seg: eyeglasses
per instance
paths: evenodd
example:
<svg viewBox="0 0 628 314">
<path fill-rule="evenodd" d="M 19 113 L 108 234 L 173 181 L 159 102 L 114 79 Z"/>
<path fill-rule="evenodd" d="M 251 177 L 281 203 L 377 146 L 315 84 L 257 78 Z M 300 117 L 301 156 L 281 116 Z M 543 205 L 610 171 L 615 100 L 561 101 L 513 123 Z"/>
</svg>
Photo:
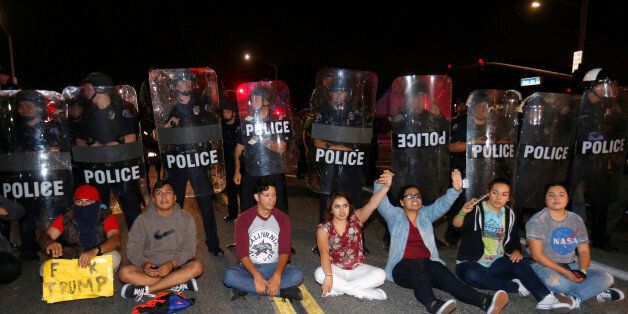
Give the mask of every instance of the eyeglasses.
<svg viewBox="0 0 628 314">
<path fill-rule="evenodd" d="M 422 196 L 418 193 L 415 194 L 409 194 L 404 196 L 403 198 L 407 200 L 415 199 L 420 200 L 421 200 Z"/>
</svg>

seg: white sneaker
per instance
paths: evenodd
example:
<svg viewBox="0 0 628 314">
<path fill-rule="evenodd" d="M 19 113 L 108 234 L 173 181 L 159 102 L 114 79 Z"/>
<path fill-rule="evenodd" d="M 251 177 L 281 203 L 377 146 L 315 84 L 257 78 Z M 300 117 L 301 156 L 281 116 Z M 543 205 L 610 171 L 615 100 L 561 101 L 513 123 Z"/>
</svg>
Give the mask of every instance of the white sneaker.
<svg viewBox="0 0 628 314">
<path fill-rule="evenodd" d="M 384 300 L 388 299 L 386 293 L 381 289 L 377 288 L 375 289 L 365 289 L 355 290 L 353 295 L 358 298 L 362 299 L 377 300 Z"/>
<path fill-rule="evenodd" d="M 620 290 L 616 288 L 610 288 L 608 289 L 603 291 L 599 294 L 596 297 L 596 298 L 598 302 L 611 301 L 620 301 L 624 299 L 624 293 Z"/>
<path fill-rule="evenodd" d="M 568 313 L 571 309 L 571 305 L 566 303 L 560 302 L 554 295 L 550 293 L 542 300 L 537 303 L 536 309 L 545 310 L 551 310 L 557 313 Z"/>
<path fill-rule="evenodd" d="M 571 305 L 571 309 L 579 309 L 580 307 L 581 300 L 577 297 L 569 295 L 568 297 L 569 297 L 572 302 Z"/>
<path fill-rule="evenodd" d="M 530 295 L 530 291 L 528 290 L 527 289 L 519 279 L 512 279 L 511 281 L 516 283 L 518 286 L 518 291 L 520 295 L 524 296 L 528 296 Z"/>
</svg>

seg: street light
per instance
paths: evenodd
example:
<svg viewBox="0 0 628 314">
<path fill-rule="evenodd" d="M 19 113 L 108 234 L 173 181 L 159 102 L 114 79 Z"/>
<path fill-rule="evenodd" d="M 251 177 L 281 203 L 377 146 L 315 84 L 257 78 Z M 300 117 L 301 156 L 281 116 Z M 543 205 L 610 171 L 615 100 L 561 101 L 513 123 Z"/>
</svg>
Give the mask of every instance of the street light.
<svg viewBox="0 0 628 314">
<path fill-rule="evenodd" d="M 9 53 L 10 58 L 11 74 L 11 80 L 15 85 L 15 72 L 14 61 L 13 52 L 12 39 L 11 35 L 5 26 L 0 16 L 0 25 L 4 31 L 7 35 L 8 39 Z"/>
<path fill-rule="evenodd" d="M 575 4 L 568 1 L 562 0 L 552 0 L 560 3 L 565 4 L 573 8 L 579 9 L 581 13 L 580 22 L 579 38 L 578 45 L 578 50 L 583 51 L 584 47 L 586 27 L 587 16 L 588 6 L 588 0 L 582 0 L 580 5 Z M 536 9 L 541 6 L 541 2 L 537 0 L 531 2 L 531 8 Z"/>
<path fill-rule="evenodd" d="M 252 59 L 257 59 L 264 62 L 269 65 L 273 67 L 275 75 L 275 80 L 277 80 L 277 75 L 278 69 L 276 65 L 260 57 L 254 56 L 248 53 L 246 53 L 244 54 L 244 58 L 247 62 L 248 61 Z"/>
</svg>

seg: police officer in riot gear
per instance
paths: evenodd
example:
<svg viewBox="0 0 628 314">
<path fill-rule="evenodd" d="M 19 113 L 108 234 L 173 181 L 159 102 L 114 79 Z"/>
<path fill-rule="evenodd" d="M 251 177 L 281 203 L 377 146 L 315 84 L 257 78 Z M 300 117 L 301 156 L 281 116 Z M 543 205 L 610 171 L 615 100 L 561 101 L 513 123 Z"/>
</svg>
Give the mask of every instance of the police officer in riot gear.
<svg viewBox="0 0 628 314">
<path fill-rule="evenodd" d="M 88 75 L 83 81 L 81 88 L 82 97 L 89 102 L 89 106 L 83 109 L 82 119 L 85 124 L 80 133 L 76 135 L 76 142 L 77 146 L 107 147 L 136 142 L 138 138 L 138 123 L 136 119 L 137 113 L 135 108 L 130 104 L 124 102 L 114 89 L 112 80 L 106 75 L 96 72 Z M 109 206 L 111 192 L 115 193 L 125 217 L 127 228 L 130 229 L 135 219 L 139 215 L 143 198 L 139 183 L 139 174 L 135 174 L 130 180 L 119 180 L 115 175 L 110 173 L 115 168 L 129 168 L 133 166 L 139 167 L 137 161 L 106 161 L 108 162 L 86 164 L 82 178 L 84 184 L 94 184 L 98 191 L 104 205 Z M 97 173 L 106 173 L 107 180 L 103 182 L 98 182 Z"/>
<path fill-rule="evenodd" d="M 327 82 L 325 95 L 313 95 L 313 100 L 320 99 L 324 104 L 316 118 L 315 123 L 348 127 L 361 126 L 365 123 L 362 112 L 352 106 L 352 100 L 355 96 L 349 76 L 342 72 L 339 72 L 328 76 L 323 80 Z M 364 166 L 353 166 L 324 163 L 314 164 L 320 190 L 327 191 L 320 194 L 319 203 L 319 221 L 323 223 L 331 191 L 340 190 L 348 192 L 356 208 L 362 207 L 362 190 L 363 180 L 360 167 L 365 168 Z M 314 138 L 313 142 L 314 150 L 319 149 L 347 152 L 352 152 L 359 149 L 359 144 L 354 144 L 335 142 Z M 318 255 L 318 249 L 316 245 L 311 250 Z M 364 245 L 364 251 L 367 255 L 369 251 Z"/>
<path fill-rule="evenodd" d="M 205 166 L 198 167 L 167 167 L 168 179 L 172 182 L 176 195 L 176 201 L 183 209 L 187 182 L 191 182 L 202 218 L 206 237 L 205 241 L 209 252 L 216 256 L 223 256 L 224 252 L 219 246 L 219 241 L 213 207 L 212 194 L 214 190 L 211 179 Z M 172 83 L 172 88 L 176 93 L 175 102 L 162 128 L 182 128 L 203 126 L 218 123 L 218 117 L 212 112 L 213 108 L 209 100 L 201 99 L 195 94 L 196 78 L 192 73 L 185 69 L 175 71 Z M 162 156 L 170 154 L 196 154 L 206 151 L 209 144 L 195 143 L 197 144 L 178 144 L 173 152 L 162 152 Z"/>
<path fill-rule="evenodd" d="M 238 202 L 239 186 L 233 180 L 235 173 L 235 150 L 238 142 L 241 142 L 240 123 L 237 112 L 237 107 L 231 100 L 225 99 L 222 108 L 222 125 L 223 143 L 225 159 L 225 171 L 227 180 L 226 187 L 226 191 L 228 202 L 228 215 L 223 218 L 224 221 L 228 222 L 236 219 L 239 212 L 239 206 Z"/>
<path fill-rule="evenodd" d="M 15 95 L 15 103 L 17 107 L 17 113 L 15 121 L 15 139 L 14 152 L 28 154 L 54 152 L 65 152 L 69 151 L 67 132 L 60 120 L 54 117 L 55 112 L 51 112 L 53 117 L 48 122 L 46 111 L 47 104 L 44 95 L 34 90 L 22 90 Z M 53 193 L 52 197 L 35 196 L 30 198 L 23 194 L 18 199 L 16 190 L 11 192 L 16 199 L 25 209 L 25 214 L 21 221 L 21 240 L 22 244 L 20 257 L 25 260 L 37 259 L 36 231 L 39 224 L 46 224 L 40 221 L 42 217 L 46 218 L 46 212 L 50 212 L 54 215 L 59 214 L 64 208 L 63 200 Z M 16 181 L 22 181 L 28 185 L 42 180 L 43 173 L 36 171 L 19 175 Z M 72 180 L 68 177 L 63 177 L 68 183 Z M 51 111 L 55 110 L 55 105 L 51 104 Z M 50 175 L 51 179 L 57 175 Z M 64 172 L 58 175 L 63 176 Z"/>
<path fill-rule="evenodd" d="M 274 181 L 276 186 L 277 200 L 277 208 L 287 213 L 287 198 L 285 184 L 285 177 L 283 171 L 283 164 L 285 163 L 287 143 L 282 134 L 275 134 L 270 138 L 263 138 L 257 135 L 253 132 L 248 132 L 248 137 L 246 130 L 241 130 L 244 134 L 240 139 L 235 149 L 235 159 L 236 163 L 235 167 L 234 182 L 241 185 L 242 191 L 241 208 L 245 210 L 256 205 L 256 201 L 253 197 L 254 193 L 254 185 L 256 180 L 262 177 L 267 177 Z M 272 92 L 269 87 L 258 85 L 251 92 L 249 97 L 251 106 L 253 110 L 251 114 L 245 118 L 245 121 L 266 123 L 284 119 L 283 116 L 276 117 L 271 110 L 271 96 Z M 257 161 L 259 167 L 264 169 L 248 169 L 243 165 L 247 164 L 245 158 L 255 158 L 261 150 L 260 155 L 267 156 L 266 160 Z M 275 174 L 258 176 L 250 174 L 255 172 L 272 173 Z M 247 163 L 250 167 L 253 163 Z"/>
</svg>

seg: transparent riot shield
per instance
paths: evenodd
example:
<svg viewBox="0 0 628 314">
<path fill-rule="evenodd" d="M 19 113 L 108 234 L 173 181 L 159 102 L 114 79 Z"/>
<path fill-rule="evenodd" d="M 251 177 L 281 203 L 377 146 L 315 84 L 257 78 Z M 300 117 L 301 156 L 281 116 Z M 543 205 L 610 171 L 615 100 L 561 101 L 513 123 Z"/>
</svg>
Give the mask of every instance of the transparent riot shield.
<svg viewBox="0 0 628 314">
<path fill-rule="evenodd" d="M 40 228 L 46 228 L 56 216 L 66 211 L 72 204 L 73 193 L 72 170 L 67 116 L 68 110 L 63 97 L 57 92 L 37 90 L 0 91 L 0 136 L 1 140 L 0 159 L 0 182 L 3 196 L 19 203 L 31 214 L 37 213 Z"/>
<path fill-rule="evenodd" d="M 369 150 L 372 137 L 372 128 L 377 78 L 373 72 L 340 69 L 322 68 L 317 75 L 316 87 L 311 100 L 311 107 L 317 114 L 314 122 L 311 127 L 311 138 L 308 151 L 308 185 L 311 190 L 319 193 L 328 194 L 337 189 L 347 190 L 360 189 L 366 183 L 365 178 L 368 167 Z"/>
<path fill-rule="evenodd" d="M 149 71 L 149 80 L 156 130 L 156 138 L 159 144 L 163 164 L 170 179 L 193 180 L 195 197 L 210 195 L 222 191 L 226 185 L 226 179 L 221 125 L 220 121 L 218 91 L 216 77 L 216 73 L 211 68 L 191 68 L 187 69 L 158 69 Z"/>
<path fill-rule="evenodd" d="M 570 158 L 572 154 L 572 144 L 574 139 L 580 103 L 580 95 L 545 93 L 535 93 L 526 99 L 523 109 L 523 117 L 518 145 L 515 187 L 516 192 L 515 201 L 518 208 L 530 208 L 537 209 L 545 207 L 544 187 L 551 182 L 565 182 L 569 167 Z"/>
<path fill-rule="evenodd" d="M 401 186 L 412 184 L 420 187 L 424 203 L 429 204 L 446 192 L 450 179 L 449 154 L 448 148 L 450 127 L 452 83 L 451 79 L 445 75 L 428 75 L 424 76 L 409 76 L 399 77 L 392 83 L 390 98 L 391 122 L 392 136 L 391 140 L 392 150 L 392 170 L 395 175 L 392 192 L 395 196 Z"/>
<path fill-rule="evenodd" d="M 242 144 L 244 148 L 244 160 L 245 170 L 252 176 L 264 176 L 287 172 L 287 166 L 286 157 L 294 130 L 290 120 L 290 101 L 288 87 L 283 81 L 265 81 L 241 84 L 238 88 L 238 99 L 242 138 Z"/>
<path fill-rule="evenodd" d="M 468 109 L 467 122 L 466 176 L 466 199 L 477 198 L 487 193 L 489 183 L 494 179 L 500 177 L 514 183 L 515 175 L 517 132 L 517 120 L 515 110 L 521 100 L 520 94 L 516 91 L 492 90 L 476 90 L 469 95 L 467 102 Z M 513 189 L 511 195 L 515 194 Z"/>
<path fill-rule="evenodd" d="M 587 203 L 610 203 L 617 199 L 625 157 L 626 102 L 620 96 L 620 88 L 615 81 L 605 80 L 595 84 L 586 90 L 582 96 L 579 117 L 578 117 L 573 166 L 571 171 L 571 183 L 572 193 L 583 195 Z"/>
</svg>

